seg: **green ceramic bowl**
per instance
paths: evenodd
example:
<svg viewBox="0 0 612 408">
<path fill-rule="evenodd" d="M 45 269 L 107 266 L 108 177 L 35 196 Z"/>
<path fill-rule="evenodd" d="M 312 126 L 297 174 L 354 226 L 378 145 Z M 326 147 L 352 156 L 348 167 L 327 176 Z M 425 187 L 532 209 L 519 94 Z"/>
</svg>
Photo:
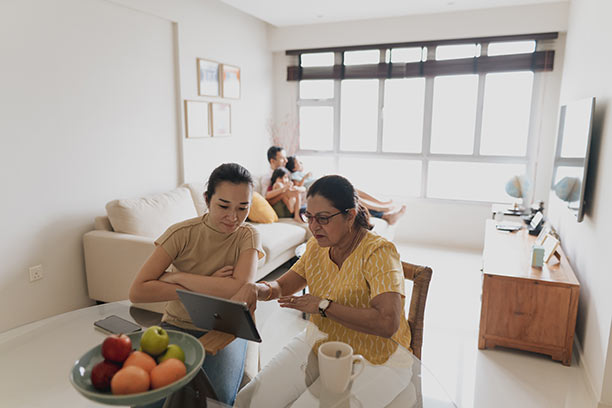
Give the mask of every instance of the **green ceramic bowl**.
<svg viewBox="0 0 612 408">
<path fill-rule="evenodd" d="M 170 343 L 179 345 L 185 353 L 186 376 L 175 382 L 159 389 L 151 390 L 142 393 L 125 395 L 114 395 L 110 392 L 102 392 L 94 388 L 91 382 L 91 370 L 98 363 L 103 360 L 100 344 L 90 350 L 75 362 L 69 377 L 72 384 L 78 392 L 89 399 L 102 404 L 130 406 L 135 405 L 142 405 L 157 401 L 171 394 L 186 385 L 198 372 L 204 361 L 205 351 L 199 340 L 188 334 L 172 330 L 167 330 Z M 128 335 L 132 341 L 132 348 L 137 350 L 140 346 L 140 338 L 143 332 L 136 332 Z"/>
</svg>

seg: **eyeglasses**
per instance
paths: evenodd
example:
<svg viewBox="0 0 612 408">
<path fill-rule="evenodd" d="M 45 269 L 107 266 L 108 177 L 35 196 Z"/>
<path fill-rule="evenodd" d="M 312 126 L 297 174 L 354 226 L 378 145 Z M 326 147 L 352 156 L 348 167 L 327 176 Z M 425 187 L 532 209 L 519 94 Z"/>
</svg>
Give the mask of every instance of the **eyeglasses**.
<svg viewBox="0 0 612 408">
<path fill-rule="evenodd" d="M 335 216 L 346 212 L 346 210 L 343 210 L 329 216 L 319 215 L 312 215 L 308 213 L 304 213 L 305 218 L 307 219 L 308 223 L 310 223 L 314 220 L 316 220 L 318 224 L 322 225 L 326 225 L 328 224 L 330 219 Z"/>
</svg>

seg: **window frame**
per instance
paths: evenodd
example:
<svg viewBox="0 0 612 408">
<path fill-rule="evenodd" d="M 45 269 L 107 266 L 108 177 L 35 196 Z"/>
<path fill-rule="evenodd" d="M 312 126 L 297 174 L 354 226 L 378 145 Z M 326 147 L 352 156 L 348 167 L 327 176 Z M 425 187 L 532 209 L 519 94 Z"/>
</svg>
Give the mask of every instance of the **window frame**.
<svg viewBox="0 0 612 408">
<path fill-rule="evenodd" d="M 490 72 L 478 72 L 477 101 L 473 149 L 471 154 L 444 154 L 430 153 L 433 110 L 434 76 L 425 76 L 425 90 L 423 116 L 422 153 L 385 152 L 382 150 L 383 142 L 383 116 L 385 93 L 385 81 L 392 78 L 379 78 L 378 107 L 378 118 L 376 151 L 368 152 L 340 150 L 341 131 L 340 120 L 342 96 L 341 91 L 341 79 L 334 79 L 334 97 L 327 99 L 314 99 L 302 100 L 297 92 L 297 108 L 298 124 L 300 107 L 305 106 L 330 106 L 334 108 L 333 139 L 333 150 L 314 150 L 298 148 L 298 154 L 305 156 L 333 156 L 334 170 L 339 169 L 339 162 L 342 157 L 353 158 L 379 158 L 419 160 L 421 164 L 421 181 L 420 194 L 415 197 L 411 196 L 391 195 L 396 198 L 414 198 L 445 202 L 458 202 L 484 205 L 494 201 L 477 201 L 448 198 L 433 198 L 427 196 L 429 162 L 434 161 L 503 164 L 525 164 L 525 173 L 531 181 L 535 179 L 538 140 L 537 135 L 540 120 L 541 102 L 543 95 L 543 72 L 534 70 L 529 118 L 526 152 L 524 156 L 484 155 L 480 154 L 482 131 L 486 75 Z M 437 46 L 425 45 L 427 52 L 423 55 L 427 61 L 435 60 Z M 488 42 L 478 42 L 481 56 L 488 56 Z M 392 52 L 390 48 L 380 48 L 380 62 L 385 63 L 387 51 Z M 335 64 L 343 64 L 343 51 L 335 51 Z M 536 41 L 535 52 L 540 50 L 540 41 Z M 300 81 L 296 81 L 298 88 Z M 509 70 L 500 72 L 513 72 Z"/>
</svg>

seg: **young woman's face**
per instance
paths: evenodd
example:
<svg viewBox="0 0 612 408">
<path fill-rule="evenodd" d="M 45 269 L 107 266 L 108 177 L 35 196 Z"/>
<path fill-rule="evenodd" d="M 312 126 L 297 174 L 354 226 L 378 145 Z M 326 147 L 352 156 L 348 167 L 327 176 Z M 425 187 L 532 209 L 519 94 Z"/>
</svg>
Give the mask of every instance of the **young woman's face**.
<svg viewBox="0 0 612 408">
<path fill-rule="evenodd" d="M 214 193 L 208 203 L 209 211 L 208 221 L 217 230 L 222 232 L 229 233 L 234 232 L 245 220 L 248 214 L 252 198 L 252 187 L 247 183 L 236 184 L 225 181 L 217 185 Z"/>
<path fill-rule="evenodd" d="M 283 184 L 287 184 L 291 181 L 290 180 L 289 176 L 285 174 L 281 179 L 281 180 Z"/>
<path fill-rule="evenodd" d="M 325 247 L 335 246 L 344 239 L 349 230 L 349 226 L 353 223 L 355 216 L 355 210 L 350 210 L 347 212 L 336 215 L 340 210 L 334 207 L 329 200 L 320 195 L 316 194 L 307 198 L 307 207 L 306 214 L 311 216 L 320 217 L 332 217 L 327 220 L 327 224 L 323 224 L 314 219 L 309 220 L 308 224 L 310 230 L 320 246 Z"/>
</svg>

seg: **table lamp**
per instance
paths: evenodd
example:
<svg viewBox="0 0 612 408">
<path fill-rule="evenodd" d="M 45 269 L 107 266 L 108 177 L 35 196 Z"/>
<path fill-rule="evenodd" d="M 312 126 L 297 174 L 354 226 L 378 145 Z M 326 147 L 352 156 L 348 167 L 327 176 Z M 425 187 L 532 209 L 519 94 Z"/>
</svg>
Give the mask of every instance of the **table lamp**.
<svg viewBox="0 0 612 408">
<path fill-rule="evenodd" d="M 522 211 L 521 207 L 522 208 L 530 187 L 528 179 L 525 175 L 515 175 L 509 179 L 506 183 L 505 188 L 505 192 L 510 196 L 521 200 L 516 202 L 515 202 L 512 208 L 508 210 L 518 213 Z"/>
</svg>

